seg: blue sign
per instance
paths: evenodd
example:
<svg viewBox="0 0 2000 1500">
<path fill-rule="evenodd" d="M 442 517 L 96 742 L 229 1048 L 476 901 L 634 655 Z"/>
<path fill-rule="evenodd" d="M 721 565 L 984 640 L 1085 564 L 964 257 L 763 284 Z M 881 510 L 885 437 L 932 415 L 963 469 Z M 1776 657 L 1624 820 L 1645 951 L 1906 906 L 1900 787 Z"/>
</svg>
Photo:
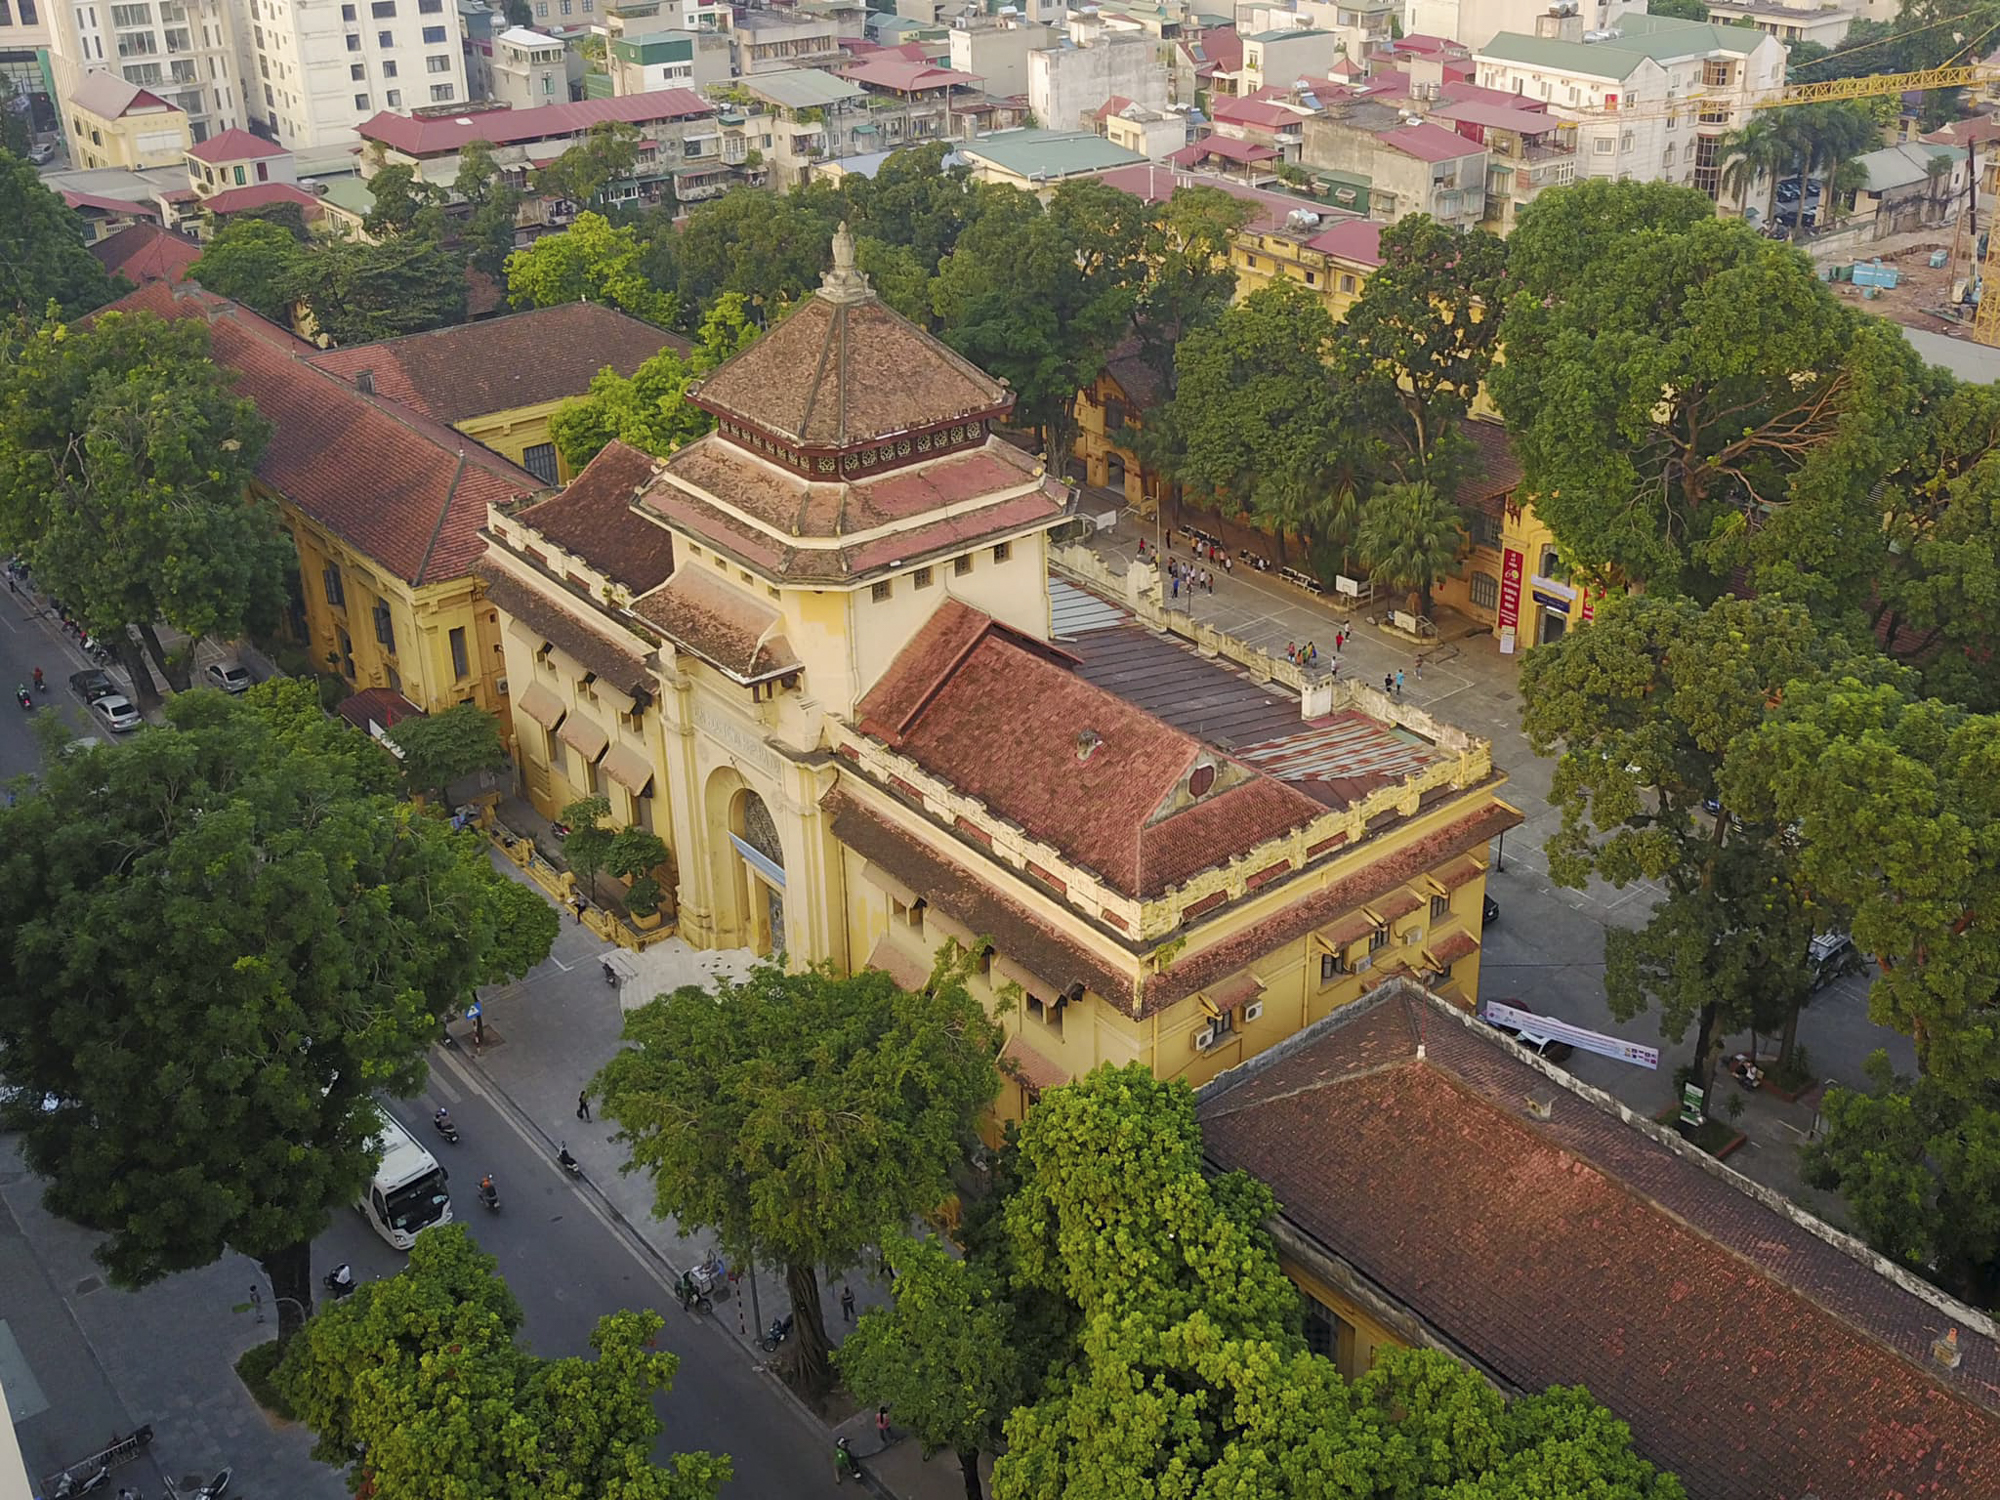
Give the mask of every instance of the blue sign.
<svg viewBox="0 0 2000 1500">
<path fill-rule="evenodd" d="M 467 1018 L 478 1018 L 482 1013 L 482 1006 L 476 1001 L 467 1007 L 464 1013 Z"/>
</svg>

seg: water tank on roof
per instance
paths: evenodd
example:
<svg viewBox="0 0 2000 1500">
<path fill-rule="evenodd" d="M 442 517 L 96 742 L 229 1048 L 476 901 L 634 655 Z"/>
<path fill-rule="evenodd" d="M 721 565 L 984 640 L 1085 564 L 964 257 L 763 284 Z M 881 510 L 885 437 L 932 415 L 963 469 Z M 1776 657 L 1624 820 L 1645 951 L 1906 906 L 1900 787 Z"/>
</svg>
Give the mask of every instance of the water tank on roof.
<svg viewBox="0 0 2000 1500">
<path fill-rule="evenodd" d="M 1582 41 L 1586 43 L 1600 42 L 1617 39 L 1623 34 L 1616 28 L 1588 30 L 1582 33 Z"/>
</svg>

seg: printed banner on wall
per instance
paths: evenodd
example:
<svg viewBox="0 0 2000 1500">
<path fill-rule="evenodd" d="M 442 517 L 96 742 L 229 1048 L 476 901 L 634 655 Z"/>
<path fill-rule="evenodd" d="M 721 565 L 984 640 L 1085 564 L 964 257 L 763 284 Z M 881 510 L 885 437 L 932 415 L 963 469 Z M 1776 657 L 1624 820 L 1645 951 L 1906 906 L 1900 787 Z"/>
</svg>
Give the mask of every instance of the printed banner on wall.
<svg viewBox="0 0 2000 1500">
<path fill-rule="evenodd" d="M 1525 569 L 1525 555 L 1519 551 L 1510 548 L 1503 551 L 1503 565 L 1498 599 L 1497 624 L 1503 654 L 1512 652 L 1518 635 L 1522 587 Z"/>
</svg>

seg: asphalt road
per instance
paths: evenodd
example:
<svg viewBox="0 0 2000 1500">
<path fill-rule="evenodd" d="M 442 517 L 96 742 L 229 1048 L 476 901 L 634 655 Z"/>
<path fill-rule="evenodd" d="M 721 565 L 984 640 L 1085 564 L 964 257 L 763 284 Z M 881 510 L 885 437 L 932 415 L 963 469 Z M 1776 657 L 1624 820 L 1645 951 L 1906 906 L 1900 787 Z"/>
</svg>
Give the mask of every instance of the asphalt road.
<svg viewBox="0 0 2000 1500">
<path fill-rule="evenodd" d="M 711 1321 L 683 1313 L 672 1296 L 667 1272 L 620 1225 L 589 1186 L 565 1175 L 543 1143 L 518 1126 L 512 1111 L 471 1090 L 472 1077 L 440 1052 L 429 1089 L 420 1100 L 396 1101 L 391 1112 L 434 1152 L 449 1174 L 454 1216 L 490 1254 L 524 1309 L 523 1340 L 546 1357 L 590 1354 L 589 1336 L 602 1314 L 626 1307 L 654 1307 L 666 1320 L 659 1343 L 682 1360 L 672 1390 L 659 1401 L 664 1427 L 657 1455 L 663 1461 L 675 1451 L 702 1449 L 730 1454 L 735 1474 L 724 1495 L 798 1495 L 833 1489 L 824 1442 L 771 1378 L 754 1367 Z M 315 1276 L 347 1260 L 359 1280 L 395 1274 L 406 1262 L 355 1214 L 343 1214 L 315 1246 Z M 449 1109 L 462 1137 L 456 1146 L 443 1141 L 429 1121 L 440 1102 Z M 490 1170 L 503 1205 L 496 1214 L 477 1200 L 476 1183 Z M 737 1317 L 735 1298 L 719 1304 L 719 1317 Z"/>
<path fill-rule="evenodd" d="M 54 622 L 39 615 L 30 596 L 8 592 L 0 598 L 0 688 L 9 698 L 0 717 L 0 781 L 40 770 L 40 755 L 29 720 L 45 712 L 58 713 L 78 737 L 97 734 L 81 702 L 67 684 L 68 675 L 94 665 L 73 642 L 68 641 Z M 11 702 L 15 685 L 28 685 L 36 705 L 32 715 Z M 32 672 L 38 666 L 44 671 L 48 686 L 45 695 L 32 694 Z"/>
</svg>

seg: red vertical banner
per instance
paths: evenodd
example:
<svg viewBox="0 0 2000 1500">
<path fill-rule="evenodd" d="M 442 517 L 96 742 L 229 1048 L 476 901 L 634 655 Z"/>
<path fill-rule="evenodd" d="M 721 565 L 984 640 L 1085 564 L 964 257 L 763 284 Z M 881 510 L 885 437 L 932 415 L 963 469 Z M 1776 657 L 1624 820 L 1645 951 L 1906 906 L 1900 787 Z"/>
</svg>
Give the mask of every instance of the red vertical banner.
<svg viewBox="0 0 2000 1500">
<path fill-rule="evenodd" d="M 1525 559 L 1523 552 L 1508 548 L 1503 550 L 1503 565 L 1499 591 L 1496 623 L 1503 653 L 1511 652 L 1514 648 L 1519 626 L 1522 584 L 1524 575 Z"/>
<path fill-rule="evenodd" d="M 1587 586 L 1579 589 L 1579 623 L 1589 623 L 1594 617 L 1594 601 L 1601 593 L 1594 594 Z"/>
</svg>

